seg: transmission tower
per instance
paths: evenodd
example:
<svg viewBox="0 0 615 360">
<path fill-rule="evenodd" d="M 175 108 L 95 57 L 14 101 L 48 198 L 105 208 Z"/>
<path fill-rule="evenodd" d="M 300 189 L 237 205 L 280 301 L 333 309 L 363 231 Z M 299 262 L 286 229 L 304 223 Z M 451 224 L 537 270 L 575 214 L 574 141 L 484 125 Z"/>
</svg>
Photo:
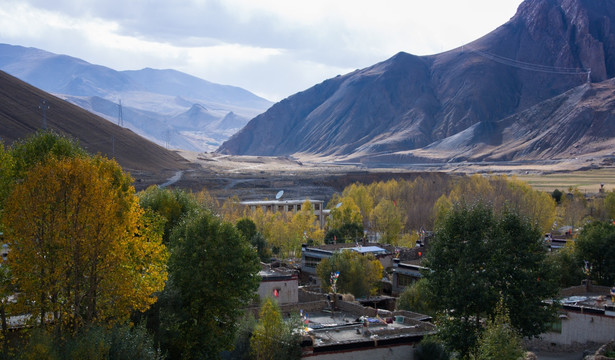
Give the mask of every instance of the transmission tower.
<svg viewBox="0 0 615 360">
<path fill-rule="evenodd" d="M 118 126 L 123 127 L 124 125 L 123 121 L 123 117 L 122 108 L 121 99 L 119 100 L 118 111 Z"/>
<path fill-rule="evenodd" d="M 47 125 L 46 112 L 50 107 L 46 99 L 41 99 L 40 103 L 38 107 L 41 111 L 42 109 L 43 121 L 42 127 L 45 131 L 47 129 Z"/>
</svg>

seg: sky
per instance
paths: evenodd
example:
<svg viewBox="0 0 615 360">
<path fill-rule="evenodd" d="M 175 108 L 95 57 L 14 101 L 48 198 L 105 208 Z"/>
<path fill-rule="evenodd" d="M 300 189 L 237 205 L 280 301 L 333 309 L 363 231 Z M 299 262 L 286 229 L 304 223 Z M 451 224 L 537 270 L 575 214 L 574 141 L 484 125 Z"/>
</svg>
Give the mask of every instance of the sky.
<svg viewBox="0 0 615 360">
<path fill-rule="evenodd" d="M 137 70 L 147 67 L 159 69 L 175 69 L 215 83 L 238 86 L 272 101 L 278 101 L 330 78 L 381 62 L 402 51 L 417 55 L 430 55 L 453 49 L 483 36 L 509 20 L 516 12 L 521 0 L 272 0 L 0 0 L 0 43 L 33 47 L 59 54 L 64 54 L 118 70 Z"/>
</svg>

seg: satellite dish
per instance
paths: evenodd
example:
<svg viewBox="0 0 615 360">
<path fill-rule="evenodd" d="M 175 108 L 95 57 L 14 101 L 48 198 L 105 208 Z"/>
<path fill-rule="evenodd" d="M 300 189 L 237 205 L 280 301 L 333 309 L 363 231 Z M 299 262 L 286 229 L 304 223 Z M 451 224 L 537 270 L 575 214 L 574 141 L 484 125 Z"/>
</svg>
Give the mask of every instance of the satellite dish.
<svg viewBox="0 0 615 360">
<path fill-rule="evenodd" d="M 342 202 L 338 202 L 340 203 L 336 204 L 336 208 L 339 208 L 342 204 Z"/>
<path fill-rule="evenodd" d="M 276 200 L 278 200 L 283 196 L 284 192 L 285 191 L 281 190 L 276 194 Z"/>
</svg>

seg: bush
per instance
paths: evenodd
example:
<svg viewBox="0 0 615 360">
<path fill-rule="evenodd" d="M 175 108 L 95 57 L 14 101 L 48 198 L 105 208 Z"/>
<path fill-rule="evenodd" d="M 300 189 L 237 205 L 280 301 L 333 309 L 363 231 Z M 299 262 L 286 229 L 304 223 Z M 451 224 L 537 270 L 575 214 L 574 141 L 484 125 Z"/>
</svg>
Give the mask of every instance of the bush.
<svg viewBox="0 0 615 360">
<path fill-rule="evenodd" d="M 416 360 L 449 360 L 450 356 L 448 352 L 442 344 L 433 338 L 427 337 L 422 340 L 415 350 L 414 356 Z"/>
</svg>

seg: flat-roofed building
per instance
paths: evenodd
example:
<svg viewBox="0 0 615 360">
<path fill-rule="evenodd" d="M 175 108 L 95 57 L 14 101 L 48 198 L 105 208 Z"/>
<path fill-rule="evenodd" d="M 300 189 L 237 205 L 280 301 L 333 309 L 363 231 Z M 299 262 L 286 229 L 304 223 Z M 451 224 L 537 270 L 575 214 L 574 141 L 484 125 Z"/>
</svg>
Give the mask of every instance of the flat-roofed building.
<svg viewBox="0 0 615 360">
<path fill-rule="evenodd" d="M 298 274 L 290 269 L 265 267 L 259 273 L 261 280 L 258 290 L 259 298 L 262 300 L 268 297 L 275 299 L 280 305 L 285 304 L 296 304 L 298 301 Z"/>
<path fill-rule="evenodd" d="M 316 220 L 321 228 L 325 226 L 327 214 L 328 216 L 328 211 L 324 209 L 324 200 L 305 199 L 303 200 L 274 200 L 252 201 L 244 201 L 239 203 L 248 207 L 253 211 L 260 207 L 265 212 L 276 212 L 295 213 L 301 210 L 304 202 L 307 201 L 311 203 Z"/>
</svg>

